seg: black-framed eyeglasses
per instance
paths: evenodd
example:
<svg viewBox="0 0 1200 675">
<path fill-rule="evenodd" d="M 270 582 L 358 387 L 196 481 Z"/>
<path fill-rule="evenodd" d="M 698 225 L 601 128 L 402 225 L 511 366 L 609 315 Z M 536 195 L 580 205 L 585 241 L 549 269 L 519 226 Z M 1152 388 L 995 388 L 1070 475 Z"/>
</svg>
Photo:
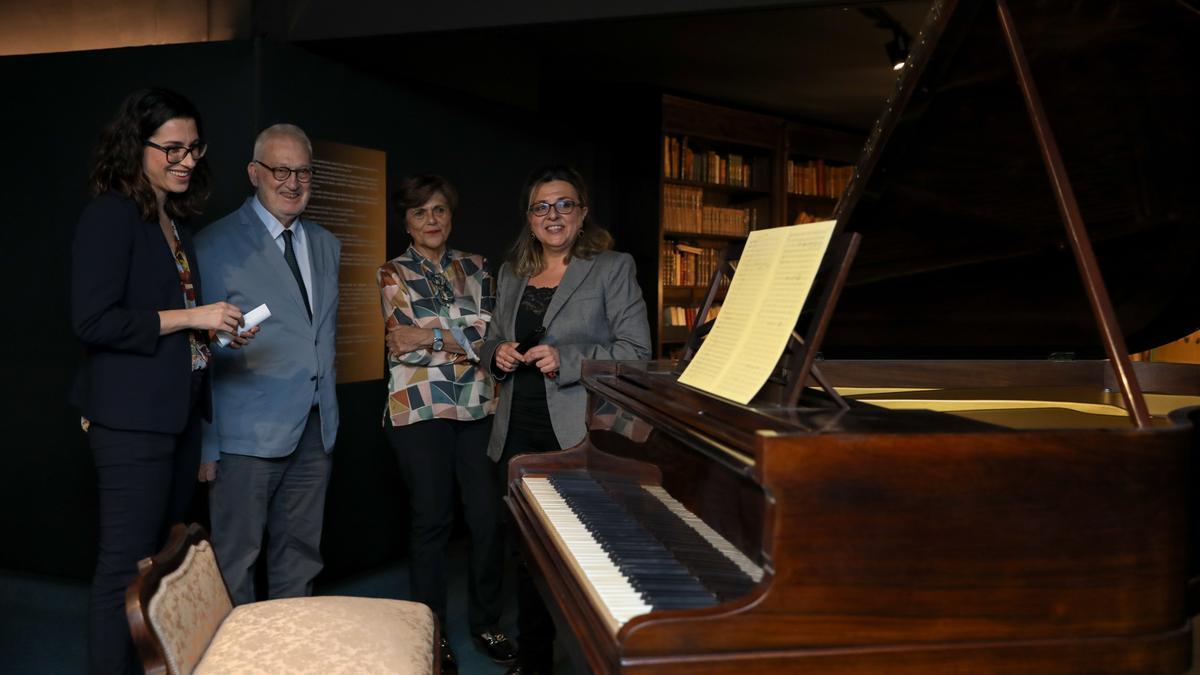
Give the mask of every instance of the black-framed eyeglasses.
<svg viewBox="0 0 1200 675">
<path fill-rule="evenodd" d="M 553 204 L 545 202 L 538 202 L 531 205 L 528 210 L 528 212 L 538 217 L 547 215 L 552 207 L 559 215 L 566 215 L 572 213 L 577 206 L 583 206 L 575 200 L 567 198 L 556 200 Z"/>
<path fill-rule="evenodd" d="M 315 171 L 312 167 L 303 167 L 296 169 L 283 166 L 273 167 L 255 159 L 254 162 L 269 170 L 277 181 L 282 182 L 287 182 L 290 178 L 291 174 L 295 173 L 299 181 L 303 183 L 307 183 L 311 181 Z"/>
<path fill-rule="evenodd" d="M 195 160 L 199 160 L 206 154 L 207 148 L 207 144 L 203 142 L 198 142 L 189 146 L 179 145 L 162 146 L 148 140 L 143 143 L 144 145 L 164 152 L 168 164 L 177 164 L 183 161 L 185 157 L 190 153 Z"/>
</svg>

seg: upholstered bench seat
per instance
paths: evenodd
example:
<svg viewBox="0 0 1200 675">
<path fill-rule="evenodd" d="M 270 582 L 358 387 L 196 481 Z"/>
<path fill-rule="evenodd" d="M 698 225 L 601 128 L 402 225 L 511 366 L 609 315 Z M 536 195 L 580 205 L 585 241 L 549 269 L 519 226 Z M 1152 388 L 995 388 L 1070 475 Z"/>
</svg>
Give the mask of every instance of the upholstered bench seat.
<svg viewBox="0 0 1200 675">
<path fill-rule="evenodd" d="M 423 604 L 389 599 L 328 596 L 271 600 L 233 608 L 206 531 L 197 524 L 173 526 L 167 546 L 158 555 L 139 561 L 139 573 L 126 592 L 126 613 L 145 671 L 150 675 L 236 674 L 240 675 L 351 674 L 427 675 L 436 672 L 440 659 L 434 657 L 438 633 L 431 610 Z"/>
<path fill-rule="evenodd" d="M 425 675 L 431 672 L 434 643 L 433 615 L 425 605 L 405 601 L 355 597 L 322 596 L 253 603 L 236 607 L 221 625 L 194 671 L 195 675 L 305 673 L 363 675 L 374 673 Z"/>
</svg>

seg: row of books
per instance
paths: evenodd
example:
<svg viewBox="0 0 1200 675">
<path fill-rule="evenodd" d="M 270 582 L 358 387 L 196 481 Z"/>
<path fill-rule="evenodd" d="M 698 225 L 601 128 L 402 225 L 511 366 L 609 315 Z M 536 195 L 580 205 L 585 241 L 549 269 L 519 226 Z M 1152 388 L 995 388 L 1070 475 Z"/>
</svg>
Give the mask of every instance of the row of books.
<svg viewBox="0 0 1200 675">
<path fill-rule="evenodd" d="M 663 317 L 664 325 L 670 327 L 685 327 L 689 330 L 695 327 L 698 307 L 670 306 L 666 306 L 663 311 L 664 313 Z M 710 309 L 705 321 L 714 320 L 721 309 L 720 303 L 715 303 Z"/>
<path fill-rule="evenodd" d="M 743 155 L 732 153 L 721 154 L 715 151 L 690 148 L 687 135 L 680 137 L 663 135 L 663 175 L 667 178 L 750 188 L 756 185 L 755 181 L 768 175 L 769 169 L 769 160 L 765 157 L 747 157 Z"/>
<path fill-rule="evenodd" d="M 672 185 L 663 185 L 663 219 L 664 227 L 667 231 L 743 236 L 757 227 L 757 209 L 710 206 L 703 204 L 704 193 L 702 188 Z"/>
<path fill-rule="evenodd" d="M 700 287 L 707 286 L 717 268 L 719 251 L 715 249 L 703 248 L 669 242 L 662 242 L 661 249 L 660 278 L 665 286 L 691 286 Z M 728 278 L 722 277 L 722 285 L 728 285 Z"/>
<path fill-rule="evenodd" d="M 801 163 L 790 160 L 786 163 L 787 181 L 787 189 L 788 193 L 826 197 L 839 197 L 855 171 L 853 166 L 829 166 L 819 159 Z"/>
</svg>

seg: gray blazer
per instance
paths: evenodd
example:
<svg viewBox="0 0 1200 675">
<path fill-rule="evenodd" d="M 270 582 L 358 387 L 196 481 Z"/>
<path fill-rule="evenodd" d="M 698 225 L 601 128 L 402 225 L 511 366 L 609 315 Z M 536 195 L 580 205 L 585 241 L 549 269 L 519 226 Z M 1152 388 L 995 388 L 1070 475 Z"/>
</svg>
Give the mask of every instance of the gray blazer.
<svg viewBox="0 0 1200 675">
<path fill-rule="evenodd" d="M 646 307 L 635 276 L 635 266 L 631 255 L 609 251 L 600 253 L 590 260 L 572 259 L 547 309 L 543 322 L 547 330 L 541 343 L 556 346 L 560 355 L 560 367 L 557 379 L 545 379 L 547 402 L 554 432 L 561 448 L 573 447 L 586 436 L 586 391 L 579 383 L 583 359 L 618 360 L 647 359 L 650 355 L 650 335 Z M 498 275 L 497 301 L 480 361 L 499 382 L 499 399 L 488 447 L 488 455 L 494 461 L 500 460 L 507 434 L 512 400 L 512 385 L 506 374 L 493 368 L 493 357 L 499 344 L 515 340 L 516 311 L 529 278 L 516 278 L 510 263 L 504 263 Z"/>
<path fill-rule="evenodd" d="M 315 397 L 320 407 L 323 443 L 327 453 L 332 450 L 339 422 L 334 365 L 340 243 L 334 235 L 309 220 L 302 221 L 308 246 L 315 305 L 311 323 L 297 285 L 279 249 L 252 206 L 251 197 L 238 210 L 204 228 L 195 237 L 198 261 L 204 280 L 203 303 L 226 301 L 247 312 L 265 302 L 272 315 L 262 325 L 260 334 L 242 349 L 234 350 L 213 345 L 212 379 L 213 395 L 213 422 L 203 425 L 202 461 L 217 460 L 221 452 L 267 458 L 288 456 L 297 446 Z"/>
</svg>

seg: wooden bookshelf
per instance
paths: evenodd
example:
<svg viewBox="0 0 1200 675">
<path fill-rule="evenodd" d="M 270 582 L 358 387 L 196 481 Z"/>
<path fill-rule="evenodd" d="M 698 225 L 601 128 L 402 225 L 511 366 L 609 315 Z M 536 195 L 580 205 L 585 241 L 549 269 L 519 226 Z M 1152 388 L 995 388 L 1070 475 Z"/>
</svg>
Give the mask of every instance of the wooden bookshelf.
<svg viewBox="0 0 1200 675">
<path fill-rule="evenodd" d="M 720 253 L 729 243 L 743 240 L 750 231 L 790 224 L 802 213 L 825 218 L 833 211 L 839 195 L 832 194 L 840 178 L 848 178 L 865 136 L 807 126 L 786 119 L 666 95 L 661 98 L 661 116 L 659 166 L 657 235 L 655 242 L 658 278 L 654 294 L 646 293 L 647 302 L 658 319 L 653 327 L 656 357 L 671 357 L 681 351 L 693 322 L 703 320 L 694 316 Z M 789 167 L 809 165 L 813 167 L 807 184 L 812 190 L 789 192 Z M 802 172 L 791 170 L 793 179 Z"/>
<path fill-rule="evenodd" d="M 784 225 L 823 220 L 831 215 L 846 185 L 852 177 L 860 150 L 861 140 L 843 133 L 789 122 L 785 134 L 784 163 L 782 180 L 786 198 Z"/>
</svg>

